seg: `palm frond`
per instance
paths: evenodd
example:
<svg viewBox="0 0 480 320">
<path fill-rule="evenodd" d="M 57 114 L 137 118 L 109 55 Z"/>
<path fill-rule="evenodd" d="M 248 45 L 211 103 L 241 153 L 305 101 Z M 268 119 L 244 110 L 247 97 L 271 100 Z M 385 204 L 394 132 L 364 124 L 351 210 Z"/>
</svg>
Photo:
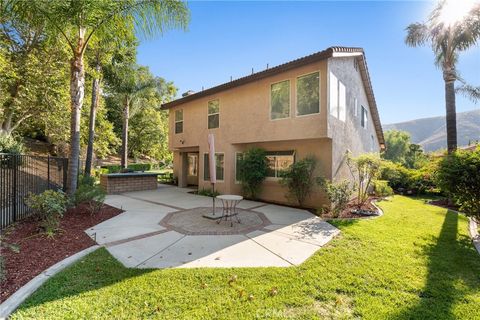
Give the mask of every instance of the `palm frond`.
<svg viewBox="0 0 480 320">
<path fill-rule="evenodd" d="M 466 83 L 467 82 L 462 81 L 462 83 L 459 87 L 455 88 L 456 92 L 461 94 L 465 97 L 469 99 L 474 103 L 476 103 L 480 101 L 480 86 L 478 87 L 473 86 Z"/>
<path fill-rule="evenodd" d="M 407 31 L 407 35 L 405 39 L 405 43 L 410 46 L 413 47 L 419 46 L 423 45 L 431 39 L 430 31 L 427 25 L 423 23 L 414 23 L 407 26 L 406 31 Z"/>
</svg>

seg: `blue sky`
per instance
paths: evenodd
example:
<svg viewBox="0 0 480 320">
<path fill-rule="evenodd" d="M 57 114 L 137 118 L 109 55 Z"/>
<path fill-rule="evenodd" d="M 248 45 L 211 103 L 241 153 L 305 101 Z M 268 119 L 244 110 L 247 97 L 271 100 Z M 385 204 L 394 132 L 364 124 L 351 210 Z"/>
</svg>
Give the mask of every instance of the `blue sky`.
<svg viewBox="0 0 480 320">
<path fill-rule="evenodd" d="M 404 45 L 405 27 L 410 23 L 424 20 L 433 6 L 433 2 L 365 1 L 297 2 L 277 2 L 273 1 L 259 2 L 211 2 L 195 1 L 188 4 L 191 12 L 191 20 L 187 31 L 170 31 L 154 40 L 142 41 L 138 53 L 138 63 L 149 66 L 154 74 L 173 82 L 179 89 L 179 94 L 190 89 L 197 91 L 214 86 L 251 73 L 252 67 L 256 71 L 262 71 L 269 63 L 270 67 L 319 51 L 334 45 L 364 47 L 381 119 L 384 124 L 444 114 L 444 86 L 441 73 L 433 64 L 433 54 L 429 48 L 411 48 Z M 480 47 L 461 54 L 458 68 L 463 78 L 475 85 L 480 85 Z M 480 103 L 474 104 L 465 98 L 457 96 L 457 112 L 480 108 Z"/>
</svg>

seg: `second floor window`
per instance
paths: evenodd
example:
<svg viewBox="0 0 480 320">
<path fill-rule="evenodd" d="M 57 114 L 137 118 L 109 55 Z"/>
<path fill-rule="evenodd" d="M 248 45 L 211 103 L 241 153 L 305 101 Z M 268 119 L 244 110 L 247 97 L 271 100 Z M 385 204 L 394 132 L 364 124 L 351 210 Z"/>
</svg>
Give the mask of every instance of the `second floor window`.
<svg viewBox="0 0 480 320">
<path fill-rule="evenodd" d="M 290 116 L 290 80 L 286 80 L 281 82 L 275 83 L 271 85 L 271 120 L 286 118 Z"/>
<path fill-rule="evenodd" d="M 344 84 L 340 81 L 337 78 L 333 73 L 330 73 L 330 114 L 335 117 L 344 122 L 346 118 L 346 89 Z"/>
<path fill-rule="evenodd" d="M 319 72 L 315 73 L 309 74 L 297 78 L 297 115 L 305 115 L 319 113 L 320 102 L 319 99 Z"/>
<path fill-rule="evenodd" d="M 213 100 L 208 102 L 208 129 L 219 128 L 219 100 Z"/>
<path fill-rule="evenodd" d="M 362 106 L 361 109 L 361 125 L 363 128 L 367 128 L 368 120 L 368 112 L 364 106 Z"/>
<path fill-rule="evenodd" d="M 183 109 L 181 109 L 175 111 L 175 132 L 176 134 L 181 133 L 183 133 Z"/>
</svg>

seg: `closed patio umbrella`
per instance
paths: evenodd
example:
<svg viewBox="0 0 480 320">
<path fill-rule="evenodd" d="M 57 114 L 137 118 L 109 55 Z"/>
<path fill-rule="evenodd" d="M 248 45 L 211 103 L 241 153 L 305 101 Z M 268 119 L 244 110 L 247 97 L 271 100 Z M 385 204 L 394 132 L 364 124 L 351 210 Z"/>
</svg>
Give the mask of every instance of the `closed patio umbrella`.
<svg viewBox="0 0 480 320">
<path fill-rule="evenodd" d="M 216 176 L 216 167 L 215 154 L 214 135 L 210 133 L 208 136 L 209 154 L 209 163 L 210 181 L 212 185 L 212 193 L 214 194 L 215 190 Z M 214 196 L 212 197 L 213 201 L 213 215 L 215 215 L 215 198 Z"/>
</svg>

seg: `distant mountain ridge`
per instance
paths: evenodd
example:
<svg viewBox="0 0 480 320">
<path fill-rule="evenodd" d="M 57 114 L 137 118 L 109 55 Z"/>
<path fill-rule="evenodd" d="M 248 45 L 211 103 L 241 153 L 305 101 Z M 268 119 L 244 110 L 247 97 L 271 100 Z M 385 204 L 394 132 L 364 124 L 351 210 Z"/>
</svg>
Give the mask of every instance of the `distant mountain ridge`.
<svg viewBox="0 0 480 320">
<path fill-rule="evenodd" d="M 413 143 L 420 144 L 425 151 L 434 151 L 446 148 L 446 131 L 445 116 L 440 116 L 436 117 L 424 118 L 409 121 L 391 124 L 383 125 L 384 131 L 391 130 L 399 130 L 409 132 Z M 465 112 L 457 113 L 457 132 L 458 146 L 466 146 L 472 141 L 480 141 L 480 109 Z"/>
</svg>

